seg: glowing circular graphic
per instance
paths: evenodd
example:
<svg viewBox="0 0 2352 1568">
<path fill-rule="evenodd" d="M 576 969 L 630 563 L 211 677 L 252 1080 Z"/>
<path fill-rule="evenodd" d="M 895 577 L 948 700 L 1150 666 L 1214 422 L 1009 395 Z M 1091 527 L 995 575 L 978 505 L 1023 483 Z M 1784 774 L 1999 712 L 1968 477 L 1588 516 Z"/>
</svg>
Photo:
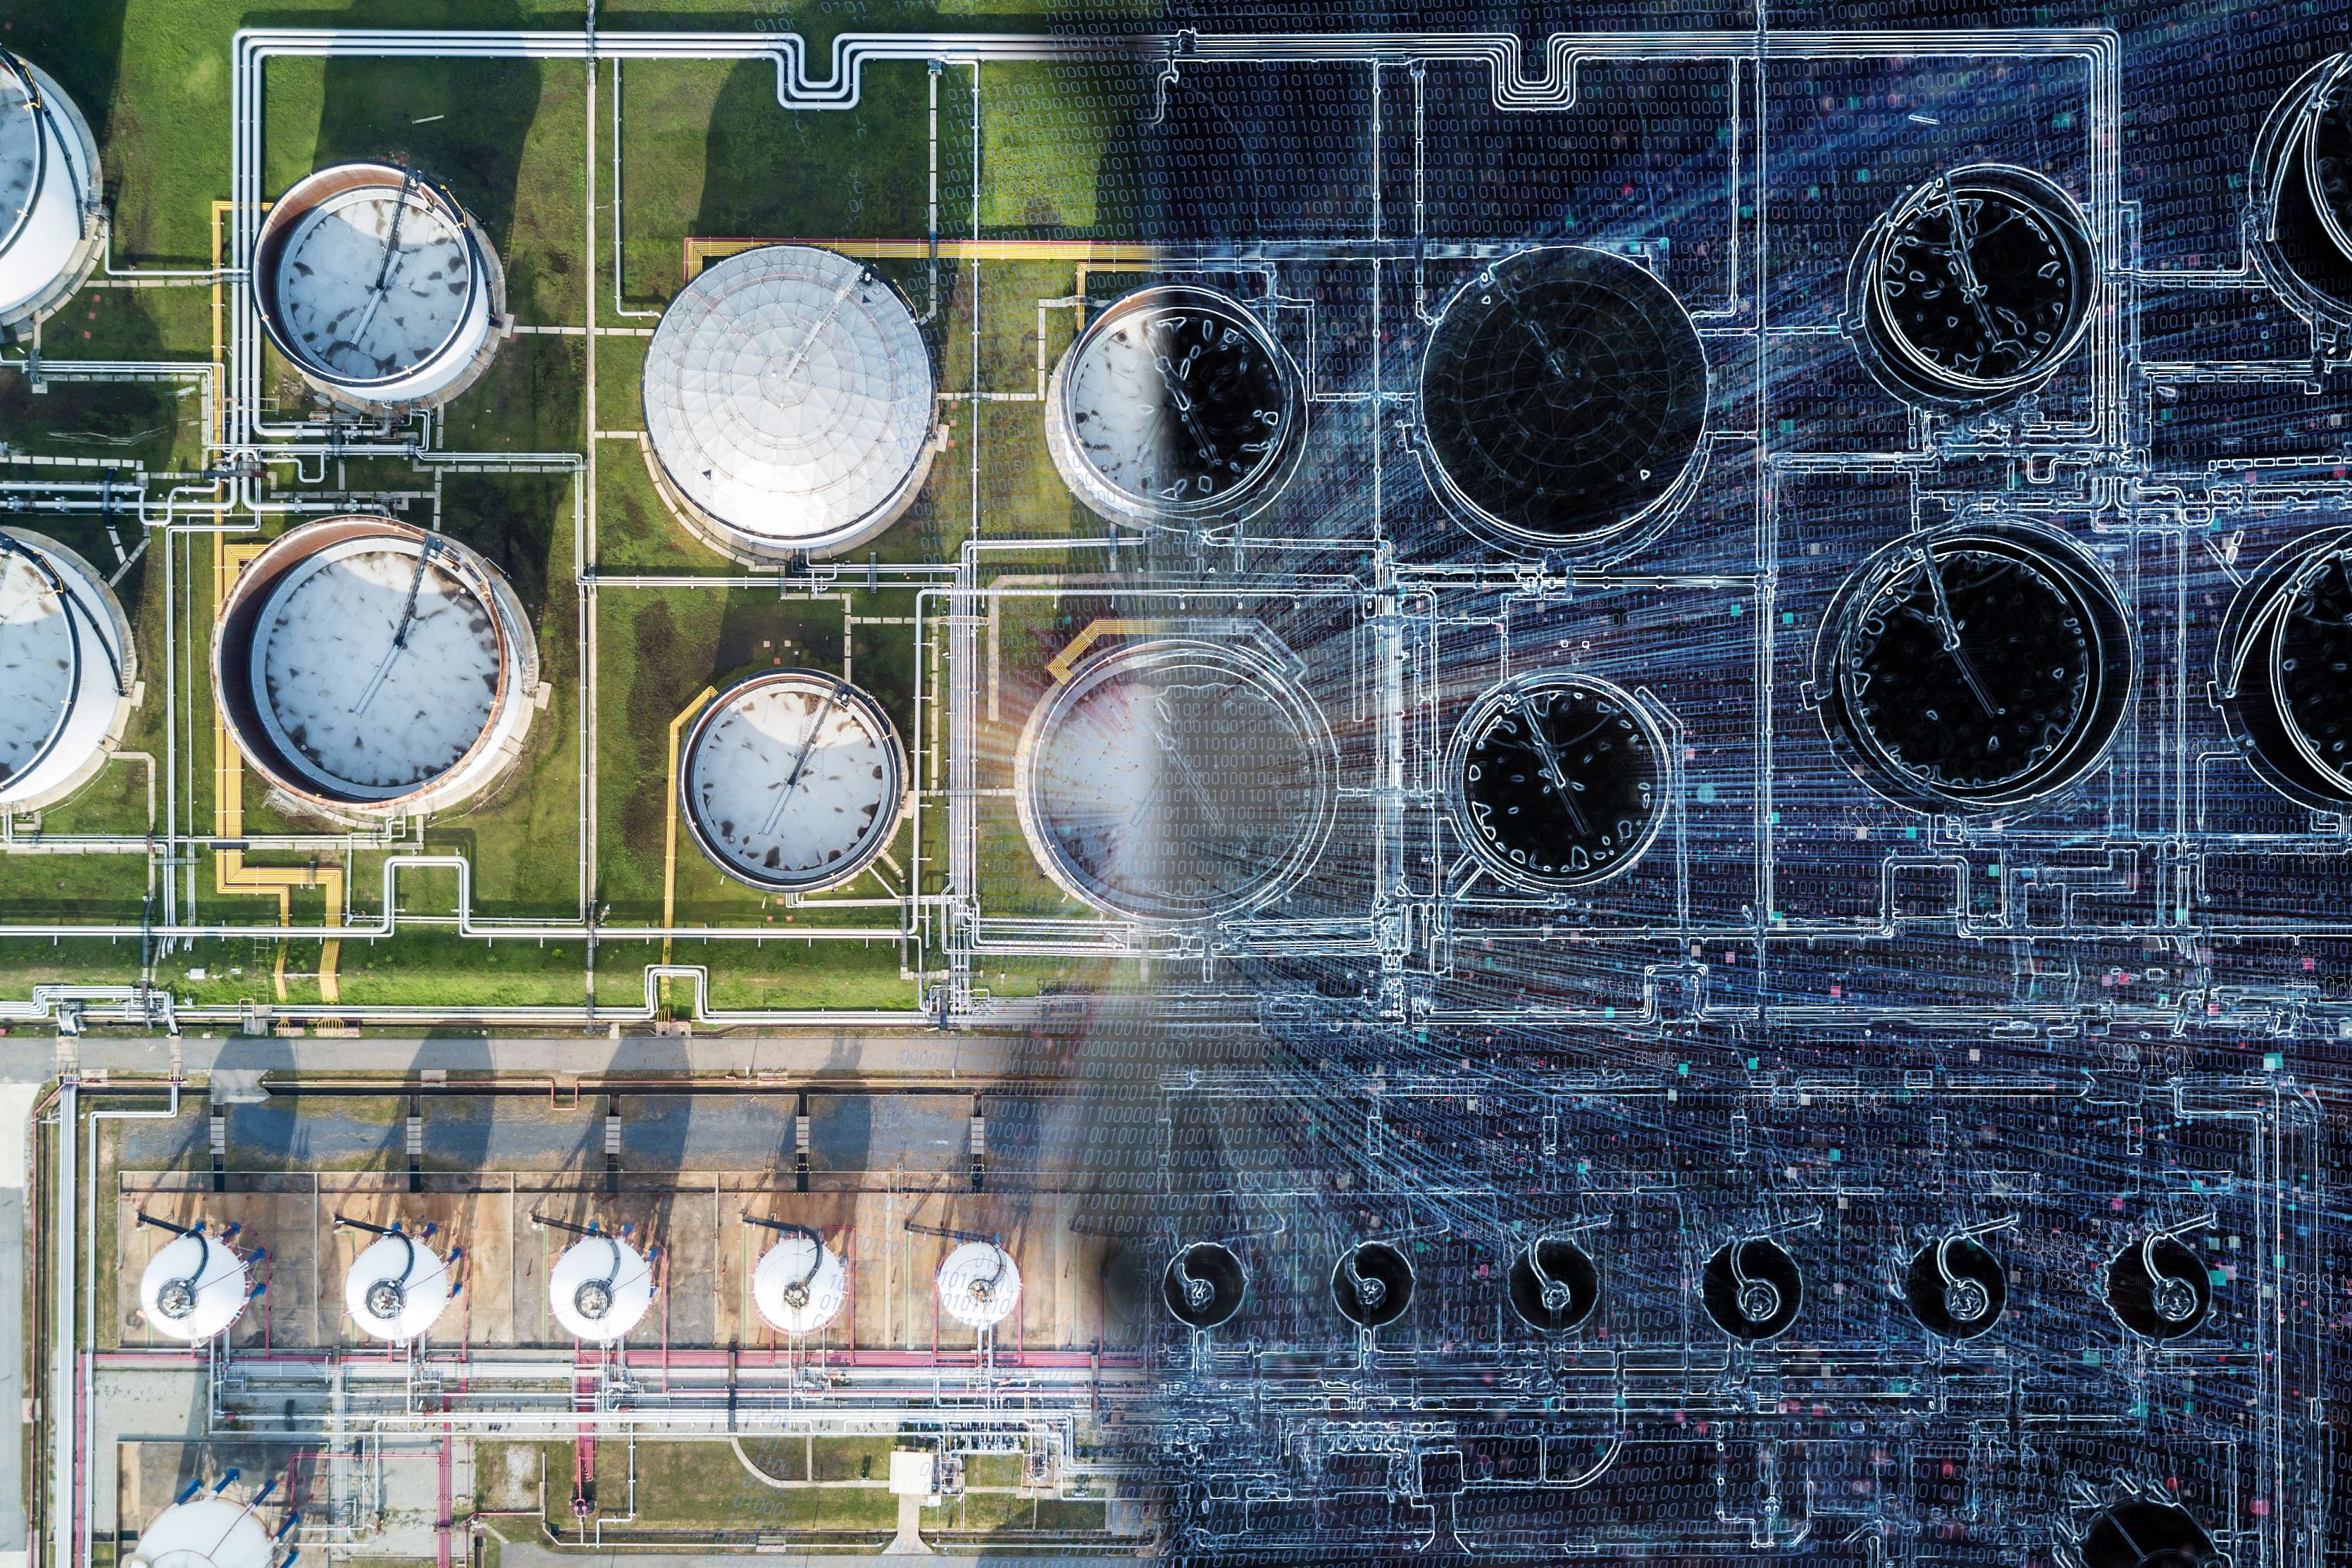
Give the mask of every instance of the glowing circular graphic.
<svg viewBox="0 0 2352 1568">
<path fill-rule="evenodd" d="M 2174 1237 L 2150 1233 L 2130 1242 L 2110 1260 L 2106 1274 L 2105 1299 L 2110 1310 L 2127 1330 L 2142 1338 L 2160 1343 L 2191 1335 L 2205 1322 L 2211 1307 L 2212 1279 L 2205 1262 L 2193 1247 Z"/>
<path fill-rule="evenodd" d="M 1255 511 L 1281 490 L 1302 453 L 1307 420 L 1303 377 L 1265 326 L 1241 301 L 1210 289 L 1161 285 L 1128 295 L 1099 314 L 1064 354 L 1048 388 L 1047 447 L 1066 484 L 1092 510 L 1112 520 L 1139 524 L 1210 521 Z"/>
<path fill-rule="evenodd" d="M 1454 510 L 1510 545 L 1535 549 L 1577 547 L 1609 540 L 1667 512 L 1696 478 L 1710 400 L 1707 359 L 1694 323 L 1674 293 L 1639 265 L 1607 252 L 1571 247 L 1528 250 L 1493 263 L 1457 291 L 1433 330 L 1422 371 L 1420 400 L 1434 483 Z"/>
<path fill-rule="evenodd" d="M 2256 136 L 2248 177 L 2253 212 L 2250 254 L 2267 282 L 2293 306 L 2308 316 L 2352 323 L 2352 53 L 2321 60 L 2305 72 L 2275 103 Z"/>
<path fill-rule="evenodd" d="M 1595 1260 L 1580 1245 L 1566 1237 L 1546 1237 L 1521 1249 L 1507 1272 L 1507 1292 L 1514 1312 L 1530 1328 L 1545 1335 L 1566 1334 L 1581 1327 L 1600 1306 L 1602 1282 Z"/>
<path fill-rule="evenodd" d="M 1219 1243 L 1206 1242 L 1190 1245 L 1171 1260 L 1163 1279 L 1163 1297 L 1169 1311 L 1181 1322 L 1197 1329 L 1213 1328 L 1228 1321 L 1239 1310 L 1246 1296 L 1246 1278 L 1242 1264 L 1231 1249 Z"/>
<path fill-rule="evenodd" d="M 1342 1255 L 1334 1268 L 1331 1287 L 1334 1302 L 1342 1317 L 1364 1329 L 1379 1329 L 1399 1321 L 1410 1308 L 1414 1291 L 1414 1272 L 1404 1253 L 1390 1243 L 1374 1241 L 1359 1244 Z"/>
<path fill-rule="evenodd" d="M 1015 803 L 1024 832 L 1042 866 L 1066 892 L 1108 913 L 1161 922 L 1209 919 L 1262 906 L 1293 887 L 1321 852 L 1336 812 L 1337 751 L 1328 727 L 1313 699 L 1252 647 L 1173 637 L 1126 645 L 1091 657 L 1032 711 L 1016 763 Z"/>
<path fill-rule="evenodd" d="M 1751 1238 L 1724 1245 L 1708 1260 L 1702 1274 L 1702 1303 L 1711 1321 L 1727 1335 L 1744 1342 L 1759 1342 L 1779 1336 L 1794 1323 L 1801 1309 L 1803 1292 L 1802 1277 L 1794 1259 L 1779 1243 L 1764 1238 Z"/>
<path fill-rule="evenodd" d="M 1664 819 L 1669 763 L 1666 743 L 1654 721 L 1632 695 L 1610 683 L 1585 676 L 1537 674 L 1505 683 L 1482 697 L 1458 728 L 1449 750 L 1450 805 L 1460 835 L 1479 860 L 1507 882 L 1536 890 L 1563 890 L 1601 881 L 1630 868 L 1654 840 Z"/>
<path fill-rule="evenodd" d="M 2007 1278 L 1997 1257 L 1972 1237 L 1955 1234 L 1933 1239 L 1916 1251 L 1905 1274 L 1904 1294 L 1914 1318 L 1931 1331 L 1953 1339 L 1972 1339 L 1990 1331 L 2001 1316 L 2007 1301 Z"/>
<path fill-rule="evenodd" d="M 2022 525 L 1957 526 L 1905 540 L 1879 552 L 1849 580 L 1831 605 L 1817 657 L 1816 679 L 1830 732 L 1868 784 L 1896 801 L 1924 810 L 1989 812 L 2012 807 L 2064 788 L 2098 765 L 2116 737 L 2133 689 L 2137 664 L 2120 595 L 2104 571 L 2059 533 Z"/>
<path fill-rule="evenodd" d="M 2049 377 L 2081 342 L 2093 319 L 2099 290 L 2098 264 L 2086 217 L 2068 195 L 2043 176 L 2003 165 L 1977 165 L 1955 171 L 1916 188 L 1875 226 L 1856 262 L 1864 311 L 1862 348 L 1872 369 L 1897 393 L 1925 401 L 1968 405 L 2016 395 Z"/>
<path fill-rule="evenodd" d="M 2216 681 L 2231 733 L 2255 772 L 2289 797 L 2316 811 L 2340 811 L 2352 805 L 2352 528 L 2334 527 L 2308 535 L 2275 553 L 2240 588 L 2225 617 L 2217 657 Z"/>
</svg>

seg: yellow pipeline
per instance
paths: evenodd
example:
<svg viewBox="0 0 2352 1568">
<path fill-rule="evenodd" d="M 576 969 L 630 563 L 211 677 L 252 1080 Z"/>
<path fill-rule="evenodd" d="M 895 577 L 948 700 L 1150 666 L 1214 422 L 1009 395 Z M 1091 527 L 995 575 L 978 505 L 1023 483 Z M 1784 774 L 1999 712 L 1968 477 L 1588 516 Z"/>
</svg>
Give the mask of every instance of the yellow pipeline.
<svg viewBox="0 0 2352 1568">
<path fill-rule="evenodd" d="M 324 889 L 329 920 L 341 921 L 343 905 L 343 874 L 341 866 L 328 865 L 310 868 L 247 866 L 242 850 L 223 848 L 215 851 L 216 890 L 225 895 L 276 896 L 282 925 L 290 925 L 290 891 L 297 889 Z M 215 703 L 214 717 L 215 786 L 215 837 L 236 840 L 244 837 L 242 756 L 226 727 L 225 716 Z M 237 573 L 264 547 L 256 542 L 229 542 L 222 533 L 214 532 L 214 602 L 216 613 Z M 340 1001 L 339 975 L 340 941 L 330 938 L 323 942 L 319 977 L 321 1002 L 331 1004 Z M 285 943 L 280 943 L 273 971 L 277 999 L 287 1000 Z"/>
<path fill-rule="evenodd" d="M 671 722 L 668 729 L 667 800 L 663 918 L 665 931 L 674 928 L 675 891 L 679 797 L 680 731 L 716 695 L 715 688 L 706 687 Z M 666 966 L 672 961 L 673 941 L 667 933 L 663 940 L 662 963 Z M 661 983 L 663 997 L 667 1001 L 669 981 L 666 974 Z"/>
</svg>

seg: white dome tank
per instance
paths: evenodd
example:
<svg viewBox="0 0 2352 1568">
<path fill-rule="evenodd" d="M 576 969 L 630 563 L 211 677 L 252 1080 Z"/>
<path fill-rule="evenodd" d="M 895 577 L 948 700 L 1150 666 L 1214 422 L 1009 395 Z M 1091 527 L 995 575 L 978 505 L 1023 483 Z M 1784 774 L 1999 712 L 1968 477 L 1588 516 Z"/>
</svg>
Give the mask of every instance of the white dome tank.
<svg viewBox="0 0 2352 1568">
<path fill-rule="evenodd" d="M 992 1329 L 1007 1320 L 1016 1309 L 1021 1287 L 1021 1275 L 1013 1258 L 1000 1245 L 974 1240 L 959 1245 L 943 1260 L 936 1278 L 941 1309 L 953 1321 L 976 1330 Z"/>
<path fill-rule="evenodd" d="M 123 1568 L 268 1568 L 275 1544 L 270 1531 L 251 1504 L 237 1502 L 215 1492 L 179 1500 L 156 1516 L 142 1532 L 131 1554 L 124 1560 Z"/>
<path fill-rule="evenodd" d="M 286 532 L 247 564 L 225 598 L 214 632 L 214 689 L 231 733 L 247 763 L 278 786 L 330 816 L 365 819 L 450 809 L 487 789 L 518 757 L 541 698 L 538 647 L 526 612 L 503 576 L 477 552 L 458 542 L 383 516 L 355 515 L 310 522 Z"/>
<path fill-rule="evenodd" d="M 310 384 L 334 402 L 366 412 L 435 405 L 453 399 L 478 378 L 497 352 L 506 312 L 504 273 L 479 226 L 446 190 L 407 169 L 356 162 L 317 171 L 278 196 L 257 236 L 253 269 L 254 303 L 271 341 Z"/>
<path fill-rule="evenodd" d="M 52 313 L 79 289 L 97 264 L 103 245 L 98 205 L 102 193 L 95 139 L 77 106 L 51 77 L 0 48 L 0 329 L 23 326 Z"/>
<path fill-rule="evenodd" d="M 752 1298 L 762 1318 L 778 1330 L 790 1334 L 809 1334 L 824 1329 L 839 1312 L 845 1299 L 846 1271 L 841 1257 L 811 1236 L 787 1236 L 767 1249 L 755 1267 L 752 1282 Z"/>
<path fill-rule="evenodd" d="M 913 315 L 893 289 L 867 268 L 835 251 L 782 244 L 740 253 L 706 268 L 667 308 L 648 348 L 642 383 L 646 428 L 664 491 L 688 522 L 718 550 L 753 562 L 837 554 L 873 538 L 903 514 L 923 482 L 934 455 L 934 376 L 928 349 Z"/>
<path fill-rule="evenodd" d="M 614 1235 L 600 1232 L 578 1238 L 560 1255 L 549 1279 L 550 1310 L 559 1323 L 578 1339 L 599 1344 L 617 1342 L 646 1317 L 654 1300 L 655 1284 L 649 1261 L 632 1246 Z"/>
<path fill-rule="evenodd" d="M 347 1309 L 353 1321 L 372 1338 L 397 1344 L 414 1341 L 432 1327 L 451 1302 L 454 1291 L 446 1262 L 425 1240 L 403 1233 L 380 1237 L 361 1251 L 347 1272 L 343 1292 Z"/>
<path fill-rule="evenodd" d="M 139 1299 L 147 1323 L 160 1334 L 187 1343 L 202 1343 L 226 1331 L 242 1317 L 251 1295 L 247 1260 L 222 1239 L 196 1231 L 173 1237 L 151 1258 L 141 1278 Z"/>
<path fill-rule="evenodd" d="M 0 528 L 0 808 L 28 811 L 61 799 L 97 773 L 121 738 L 137 689 L 130 626 L 114 594 L 89 562 L 58 542 L 37 534 Z"/>
<path fill-rule="evenodd" d="M 703 852 L 726 874 L 761 889 L 806 892 L 836 886 L 861 873 L 883 851 L 897 829 L 906 786 L 906 761 L 893 724 L 872 697 L 835 677 L 811 671 L 772 669 L 747 678 L 707 706 L 688 733 L 679 781 L 688 827 Z"/>
</svg>

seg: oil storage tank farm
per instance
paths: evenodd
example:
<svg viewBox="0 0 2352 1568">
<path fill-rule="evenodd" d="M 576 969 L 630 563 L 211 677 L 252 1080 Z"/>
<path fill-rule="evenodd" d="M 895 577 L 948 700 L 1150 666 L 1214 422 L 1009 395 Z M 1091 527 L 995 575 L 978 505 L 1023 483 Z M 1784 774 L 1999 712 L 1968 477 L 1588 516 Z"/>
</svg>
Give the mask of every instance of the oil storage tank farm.
<svg viewBox="0 0 2352 1568">
<path fill-rule="evenodd" d="M 254 303 L 269 340 L 312 387 L 334 404 L 365 414 L 446 404 L 473 384 L 494 357 L 508 323 L 503 269 L 479 226 L 446 191 L 413 169 L 355 162 L 317 171 L 287 191 L 272 206 L 257 237 L 252 270 Z"/>
<path fill-rule="evenodd" d="M 131 629 L 115 595 L 87 560 L 52 539 L 21 531 L 0 529 L 0 811 L 31 811 L 66 797 L 97 773 L 121 740 L 138 690 Z"/>
<path fill-rule="evenodd" d="M 0 332 L 40 321 L 64 304 L 95 268 L 104 246 L 99 155 L 91 131 L 75 103 L 46 72 L 0 47 Z"/>
<path fill-rule="evenodd" d="M 305 524 L 282 535 L 250 561 L 225 598 L 214 633 L 215 696 L 246 763 L 305 807 L 334 818 L 372 818 L 450 808 L 479 794 L 513 763 L 542 695 L 536 642 L 522 606 L 503 577 L 471 548 L 381 515 L 353 515 Z"/>
<path fill-rule="evenodd" d="M 835 677 L 807 670 L 770 670 L 744 679 L 702 710 L 688 737 L 679 784 L 686 819 L 698 847 L 727 875 L 763 889 L 806 892 L 839 885 L 864 870 L 886 848 L 898 823 L 908 771 L 904 751 L 887 714 L 867 693 Z"/>
<path fill-rule="evenodd" d="M 900 296 L 874 271 L 837 253 L 806 246 L 777 245 L 739 253 L 707 267 L 667 308 L 649 344 L 642 382 L 646 426 L 657 486 L 687 525 L 718 551 L 753 563 L 838 554 L 874 538 L 904 514 L 923 484 L 935 453 L 935 374 L 919 326 Z"/>
</svg>

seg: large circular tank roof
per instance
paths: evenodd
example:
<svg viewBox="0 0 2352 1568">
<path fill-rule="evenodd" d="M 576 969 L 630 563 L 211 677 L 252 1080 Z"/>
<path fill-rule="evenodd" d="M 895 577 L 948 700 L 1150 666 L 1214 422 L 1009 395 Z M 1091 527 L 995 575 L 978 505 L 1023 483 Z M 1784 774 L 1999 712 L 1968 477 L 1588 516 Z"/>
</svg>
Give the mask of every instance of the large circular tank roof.
<svg viewBox="0 0 2352 1568">
<path fill-rule="evenodd" d="M 285 193 L 274 205 L 256 241 L 255 304 L 274 344 L 321 389 L 351 401 L 387 405 L 446 399 L 478 373 L 502 300 L 503 279 L 468 216 L 446 192 L 412 171 L 385 164 L 350 163 L 316 172 Z"/>
<path fill-rule="evenodd" d="M 123 1568 L 267 1568 L 273 1554 L 273 1542 L 268 1526 L 250 1506 L 214 1493 L 205 1493 L 171 1506 L 156 1516 L 142 1532 Z"/>
<path fill-rule="evenodd" d="M 2305 313 L 2340 322 L 2352 321 L 2352 52 L 2314 64 L 2277 101 L 2256 137 L 2249 178 L 2256 216 L 2250 250 L 2255 264 L 2273 288 Z"/>
<path fill-rule="evenodd" d="M 1645 269 L 1621 257 L 1586 247 L 1562 247 L 1527 250 L 1493 263 L 1454 295 L 1431 335 L 1422 374 L 1421 405 L 1437 489 L 1471 522 L 1521 548 L 1576 548 L 1599 544 L 1667 513 L 1696 475 L 1710 400 L 1707 361 L 1694 322 L 1673 292 Z"/>
<path fill-rule="evenodd" d="M 2233 736 L 2256 773 L 2293 799 L 2317 811 L 2340 812 L 2352 804 L 2352 529 L 2336 525 L 2305 536 L 2273 554 L 2238 591 L 2223 623 L 2216 661 L 2217 684 Z"/>
<path fill-rule="evenodd" d="M 902 750 L 887 716 L 870 696 L 838 678 L 803 669 L 757 673 L 727 690 L 698 715 L 688 740 L 679 784 L 689 827 L 705 853 L 727 874 L 761 888 L 803 891 L 837 885 L 862 871 L 887 846 L 897 826 L 907 773 Z"/>
<path fill-rule="evenodd" d="M 1294 471 L 1304 447 L 1307 412 L 1303 377 L 1264 324 L 1240 300 L 1205 287 L 1159 285 L 1125 296 L 1099 313 L 1065 353 L 1048 386 L 1047 447 L 1066 483 L 1094 510 L 1116 521 L 1139 523 L 1202 521 L 1253 512 L 1271 500 Z"/>
<path fill-rule="evenodd" d="M 1022 1277 L 1012 1257 L 1002 1247 L 987 1242 L 965 1242 L 953 1248 L 943 1260 L 936 1278 L 941 1310 L 955 1322 L 975 1330 L 992 1328 L 1006 1321 L 1017 1308 Z"/>
<path fill-rule="evenodd" d="M 393 1342 L 406 1342 L 427 1331 L 452 1300 L 453 1287 L 445 1260 L 426 1241 L 403 1234 L 380 1237 L 360 1252 L 345 1276 L 344 1300 L 352 1321 L 372 1338 Z"/>
<path fill-rule="evenodd" d="M 85 560 L 53 539 L 11 530 L 0 530 L 0 806 L 20 809 L 52 801 L 84 781 L 101 762 L 119 731 L 133 688 L 131 641 L 121 609 L 110 589 Z"/>
<path fill-rule="evenodd" d="M 518 751 L 537 679 L 536 647 L 519 602 L 496 571 L 464 544 L 386 518 L 352 517 L 310 524 L 288 532 L 248 563 L 225 601 L 215 634 L 215 685 L 234 737 L 252 765 L 283 787 L 329 805 L 366 813 L 446 806 L 481 787 Z"/>
<path fill-rule="evenodd" d="M 1320 709 L 1292 678 L 1247 644 L 1171 637 L 1125 645 L 1090 657 L 1032 710 L 1016 760 L 1015 805 L 1024 833 L 1047 874 L 1068 893 L 1107 912 L 1143 920 L 1176 921 L 1209 919 L 1265 904 L 1290 889 L 1320 855 L 1337 809 L 1337 748 Z"/>
<path fill-rule="evenodd" d="M 1998 521 L 1954 525 L 1897 542 L 1873 557 L 1841 588 L 1825 616 L 1814 679 L 1832 740 L 1874 789 L 1916 809 L 1981 814 L 2013 808 L 2063 789 L 2099 765 L 2119 732 L 2136 681 L 2137 655 L 2120 592 L 2102 568 L 2063 535 L 2037 525 Z"/>
<path fill-rule="evenodd" d="M 1863 331 L 1856 342 L 1870 370 L 1893 391 L 1914 400 L 1967 405 L 2013 396 L 2049 378 L 2080 342 L 2093 321 L 2100 286 L 2099 266 L 2087 219 L 2070 195 L 2046 177 L 2012 166 L 1987 164 L 1958 169 L 1915 188 L 1876 226 L 1858 254 L 1850 288 L 1859 294 Z"/>
<path fill-rule="evenodd" d="M 600 1232 L 576 1240 L 560 1255 L 549 1275 L 550 1310 L 561 1327 L 580 1340 L 601 1343 L 618 1341 L 645 1318 L 654 1300 L 655 1283 L 650 1265 L 643 1255 L 619 1237 Z"/>
<path fill-rule="evenodd" d="M 0 326 L 46 317 L 75 291 L 98 262 L 101 227 L 94 219 L 100 190 L 97 150 L 89 129 L 78 108 L 52 78 L 5 49 L 0 49 Z"/>
<path fill-rule="evenodd" d="M 767 1249 L 755 1267 L 752 1281 L 752 1298 L 762 1318 L 781 1331 L 795 1334 L 818 1332 L 833 1321 L 845 1302 L 847 1271 L 841 1257 L 812 1237 L 787 1236 Z"/>
<path fill-rule="evenodd" d="M 228 1330 L 242 1315 L 249 1300 L 248 1268 L 243 1257 L 218 1238 L 200 1233 L 176 1236 L 156 1251 L 142 1272 L 139 1299 L 147 1325 L 166 1337 L 190 1343 L 199 1343 Z"/>
<path fill-rule="evenodd" d="M 740 555 L 772 558 L 836 553 L 868 540 L 901 515 L 929 469 L 934 418 L 934 373 L 919 328 L 900 297 L 873 271 L 835 252 L 804 246 L 769 246 L 729 257 L 706 268 L 665 310 L 648 349 L 642 380 L 646 428 L 663 477 L 717 545 Z"/>
</svg>

